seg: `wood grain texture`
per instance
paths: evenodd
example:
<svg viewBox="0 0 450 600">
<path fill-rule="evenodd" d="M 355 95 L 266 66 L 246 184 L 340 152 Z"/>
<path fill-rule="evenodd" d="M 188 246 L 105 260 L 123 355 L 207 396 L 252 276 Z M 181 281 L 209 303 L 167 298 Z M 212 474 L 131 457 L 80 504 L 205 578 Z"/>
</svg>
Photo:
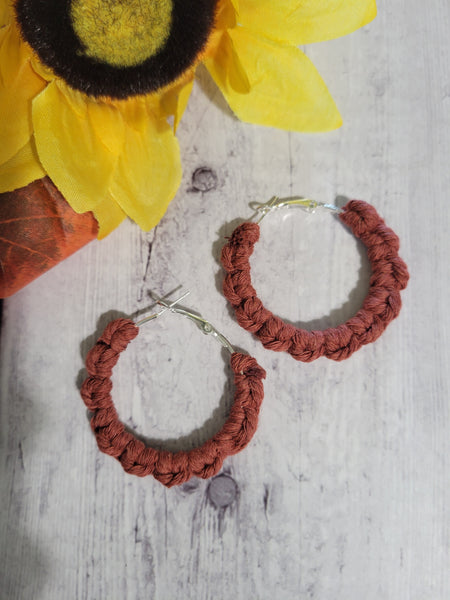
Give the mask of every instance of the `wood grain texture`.
<svg viewBox="0 0 450 600">
<path fill-rule="evenodd" d="M 4 303 L 1 340 L 0 597 L 7 599 L 220 599 L 447 600 L 450 596 L 450 542 L 449 285 L 450 91 L 450 8 L 446 0 L 379 2 L 379 17 L 365 29 L 344 38 L 305 49 L 326 79 L 345 119 L 342 130 L 324 135 L 301 135 L 245 125 L 235 120 L 207 76 L 201 72 L 179 133 L 184 161 L 184 181 L 160 226 L 147 234 L 127 222 L 102 242 L 93 242 Z M 78 390 L 86 353 L 108 320 L 149 306 L 148 289 L 162 294 L 180 285 L 192 291 L 186 303 L 212 321 L 238 347 L 252 354 L 268 372 L 259 429 L 248 448 L 225 463 L 223 474 L 235 481 L 195 481 L 169 491 L 149 477 L 143 480 L 126 475 L 115 460 L 98 452 Z M 401 239 L 401 254 L 412 271 L 401 314 L 378 341 L 340 364 L 321 359 L 312 364 L 297 364 L 290 356 L 270 353 L 237 325 L 221 293 L 220 247 L 240 219 L 250 216 L 247 202 L 296 193 L 331 202 L 339 194 L 372 202 Z M 148 327 L 122 358 L 114 375 L 114 395 L 121 418 L 144 437 L 169 449 L 193 447 L 211 435 L 224 421 L 230 399 L 230 374 L 219 346 L 180 317 L 166 315 Z M 329 214 L 306 215 L 293 209 L 266 219 L 252 265 L 260 296 L 270 309 L 295 323 L 324 327 L 346 320 L 358 308 L 368 286 L 368 260 L 352 236 Z"/>
</svg>

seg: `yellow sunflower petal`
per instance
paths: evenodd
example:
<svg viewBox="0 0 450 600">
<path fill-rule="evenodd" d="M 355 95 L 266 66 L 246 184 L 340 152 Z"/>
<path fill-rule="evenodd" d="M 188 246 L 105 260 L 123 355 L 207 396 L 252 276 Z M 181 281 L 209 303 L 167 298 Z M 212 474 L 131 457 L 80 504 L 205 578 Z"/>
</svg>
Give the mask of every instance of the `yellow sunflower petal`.
<svg viewBox="0 0 450 600">
<path fill-rule="evenodd" d="M 292 130 L 313 132 L 335 129 L 343 123 L 334 102 L 323 81 L 311 61 L 298 49 L 288 46 L 281 46 L 276 43 L 253 34 L 241 26 L 240 28 L 228 31 L 242 64 L 237 67 L 229 53 L 219 48 L 215 56 L 208 57 L 205 61 L 206 66 L 234 112 L 243 121 Z M 249 93 L 241 93 L 235 86 L 236 74 L 242 67 L 246 73 L 251 87 Z"/>
<path fill-rule="evenodd" d="M 55 75 L 51 69 L 42 63 L 40 61 L 36 54 L 32 54 L 30 61 L 31 65 L 36 74 L 40 76 L 44 80 L 48 82 L 55 80 Z"/>
<path fill-rule="evenodd" d="M 215 16 L 215 30 L 223 30 L 228 28 L 235 27 L 237 23 L 236 16 L 239 11 L 238 6 L 238 0 L 219 0 L 217 6 Z"/>
<path fill-rule="evenodd" d="M 12 11 L 11 4 L 10 0 L 0 0 L 0 27 L 2 27 L 7 24 L 10 23 L 12 16 Z"/>
<path fill-rule="evenodd" d="M 167 91 L 162 94 L 160 102 L 162 113 L 167 116 L 173 116 L 174 120 L 173 125 L 174 134 L 177 129 L 188 103 L 189 98 L 192 91 L 194 80 L 194 74 L 191 72 L 188 79 L 185 79 L 180 83 L 170 87 Z"/>
<path fill-rule="evenodd" d="M 0 165 L 16 155 L 19 150 L 28 142 L 32 134 L 31 107 L 31 100 L 47 85 L 33 70 L 30 65 L 28 49 L 20 40 L 16 27 L 12 25 L 8 25 L 0 30 Z"/>
<path fill-rule="evenodd" d="M 239 53 L 237 52 L 232 38 L 230 34 L 235 33 L 233 29 L 229 32 L 225 32 L 219 36 L 215 34 L 218 40 L 213 52 L 209 54 L 205 57 L 204 62 L 217 84 L 223 92 L 228 100 L 226 90 L 231 90 L 239 94 L 249 94 L 251 87 L 248 75 L 241 61 Z M 236 38 L 239 42 L 240 36 L 240 29 L 236 31 Z M 245 61 L 249 57 L 242 57 Z M 245 48 L 241 49 L 245 52 Z"/>
<path fill-rule="evenodd" d="M 247 0 L 241 3 L 239 11 L 239 21 L 246 27 L 252 30 L 257 31 L 273 39 L 296 45 L 328 40 L 348 34 L 370 22 L 376 15 L 376 0 Z"/>
<path fill-rule="evenodd" d="M 95 217 L 99 225 L 98 239 L 102 239 L 111 233 L 114 229 L 118 227 L 122 221 L 126 218 L 126 215 L 112 197 L 108 193 L 107 197 L 98 203 L 93 211 Z"/>
<path fill-rule="evenodd" d="M 94 209 L 97 203 L 106 197 L 110 182 L 118 162 L 118 155 L 122 151 L 124 139 L 124 124 L 119 111 L 114 106 L 92 100 L 80 93 L 55 80 L 33 101 L 33 120 L 38 156 L 46 171 L 72 208 L 77 212 L 85 212 Z"/>
<path fill-rule="evenodd" d="M 0 165 L 0 193 L 8 191 L 12 191 L 18 188 L 23 187 L 35 180 L 45 176 L 45 172 L 38 159 L 33 136 L 14 156 L 4 163 Z"/>
<path fill-rule="evenodd" d="M 136 102 L 125 106 L 123 115 L 126 123 L 124 150 L 122 154 L 110 188 L 110 194 L 126 214 L 145 230 L 149 230 L 157 224 L 164 214 L 169 203 L 175 195 L 181 180 L 181 169 L 178 142 L 166 120 L 153 114 L 143 98 Z"/>
</svg>

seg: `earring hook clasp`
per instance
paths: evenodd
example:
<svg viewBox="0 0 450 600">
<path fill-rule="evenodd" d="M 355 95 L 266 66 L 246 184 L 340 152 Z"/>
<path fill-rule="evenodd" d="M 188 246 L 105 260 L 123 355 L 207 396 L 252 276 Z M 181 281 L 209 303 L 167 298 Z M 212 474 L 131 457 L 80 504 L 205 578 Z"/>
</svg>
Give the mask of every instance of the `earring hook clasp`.
<svg viewBox="0 0 450 600">
<path fill-rule="evenodd" d="M 168 310 L 173 313 L 177 313 L 186 317 L 195 323 L 196 326 L 206 335 L 212 335 L 224 347 L 232 354 L 235 352 L 234 348 L 224 335 L 217 330 L 211 323 L 200 315 L 194 313 L 186 309 L 176 306 L 179 302 L 189 295 L 189 290 L 173 302 L 168 302 L 152 293 L 151 294 L 152 298 L 161 306 L 163 307 L 160 311 L 149 316 L 136 323 L 136 326 L 140 326 L 144 323 L 156 318 Z"/>
<path fill-rule="evenodd" d="M 165 303 L 163 308 L 159 311 L 148 316 L 134 323 L 138 328 L 145 323 L 150 321 L 158 317 L 164 313 L 168 310 L 173 308 L 174 306 L 185 298 L 190 294 L 190 291 L 188 290 L 173 302 L 169 304 Z M 161 301 L 157 303 L 161 305 Z"/>
<path fill-rule="evenodd" d="M 313 214 L 317 208 L 321 208 L 326 209 L 338 214 L 342 212 L 342 209 L 334 205 L 317 201 L 309 198 L 298 197 L 280 198 L 274 195 L 267 203 L 250 202 L 250 207 L 257 213 L 262 213 L 257 223 L 258 225 L 268 213 L 280 208 L 297 206 Z"/>
</svg>

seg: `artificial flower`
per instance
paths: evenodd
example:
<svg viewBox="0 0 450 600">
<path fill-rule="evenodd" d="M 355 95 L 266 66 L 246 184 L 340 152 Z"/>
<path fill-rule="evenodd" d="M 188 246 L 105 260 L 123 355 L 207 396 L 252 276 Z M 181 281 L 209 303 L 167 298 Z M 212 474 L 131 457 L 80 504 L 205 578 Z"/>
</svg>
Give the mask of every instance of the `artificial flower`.
<svg viewBox="0 0 450 600">
<path fill-rule="evenodd" d="M 0 0 L 0 191 L 11 191 L 47 174 L 76 212 L 92 211 L 100 225 L 99 237 L 105 236 L 128 215 L 146 231 L 157 224 L 177 190 L 181 179 L 179 148 L 174 133 L 187 104 L 197 66 L 203 62 L 237 117 L 244 121 L 296 131 L 325 131 L 339 127 L 342 119 L 322 79 L 308 57 L 296 46 L 342 36 L 368 23 L 376 14 L 375 0 L 193 0 L 188 3 L 183 0 L 108 0 Z"/>
</svg>

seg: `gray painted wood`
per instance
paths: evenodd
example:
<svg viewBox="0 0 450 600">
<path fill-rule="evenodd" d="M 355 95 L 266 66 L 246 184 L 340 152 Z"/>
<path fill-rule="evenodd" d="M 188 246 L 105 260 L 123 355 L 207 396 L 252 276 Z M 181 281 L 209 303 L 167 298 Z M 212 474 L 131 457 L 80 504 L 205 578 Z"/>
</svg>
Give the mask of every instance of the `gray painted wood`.
<svg viewBox="0 0 450 600">
<path fill-rule="evenodd" d="M 322 135 L 301 135 L 246 125 L 235 120 L 207 76 L 201 71 L 179 133 L 184 165 L 183 185 L 160 225 L 148 234 L 127 222 L 104 241 L 92 243 L 4 303 L 1 350 L 1 422 L 0 597 L 7 599 L 232 599 L 445 600 L 450 597 L 450 544 L 449 285 L 450 75 L 447 1 L 380 3 L 377 21 L 353 35 L 305 49 L 325 77 L 346 121 L 340 131 Z M 226 462 L 220 479 L 194 482 L 169 491 L 153 480 L 129 477 L 114 460 L 98 452 L 78 390 L 85 354 L 109 318 L 142 309 L 149 304 L 148 289 L 162 294 L 180 285 L 192 291 L 186 303 L 210 319 L 237 346 L 255 356 L 268 373 L 259 429 L 249 448 Z M 411 268 L 411 278 L 401 315 L 378 341 L 341 364 L 321 359 L 309 365 L 295 363 L 290 357 L 266 351 L 236 324 L 220 291 L 221 271 L 217 260 L 223 241 L 240 219 L 249 216 L 248 202 L 297 193 L 329 201 L 342 194 L 371 201 L 402 239 L 401 253 Z M 219 346 L 180 317 L 167 315 L 147 327 L 120 361 L 114 376 L 116 405 L 123 420 L 141 435 L 170 449 L 189 448 L 208 438 L 223 423 L 230 401 L 229 368 Z M 315 327 L 334 325 L 354 314 L 367 290 L 368 266 L 361 248 L 332 216 L 291 210 L 265 219 L 253 262 L 255 281 L 263 301 L 287 320 Z"/>
</svg>

